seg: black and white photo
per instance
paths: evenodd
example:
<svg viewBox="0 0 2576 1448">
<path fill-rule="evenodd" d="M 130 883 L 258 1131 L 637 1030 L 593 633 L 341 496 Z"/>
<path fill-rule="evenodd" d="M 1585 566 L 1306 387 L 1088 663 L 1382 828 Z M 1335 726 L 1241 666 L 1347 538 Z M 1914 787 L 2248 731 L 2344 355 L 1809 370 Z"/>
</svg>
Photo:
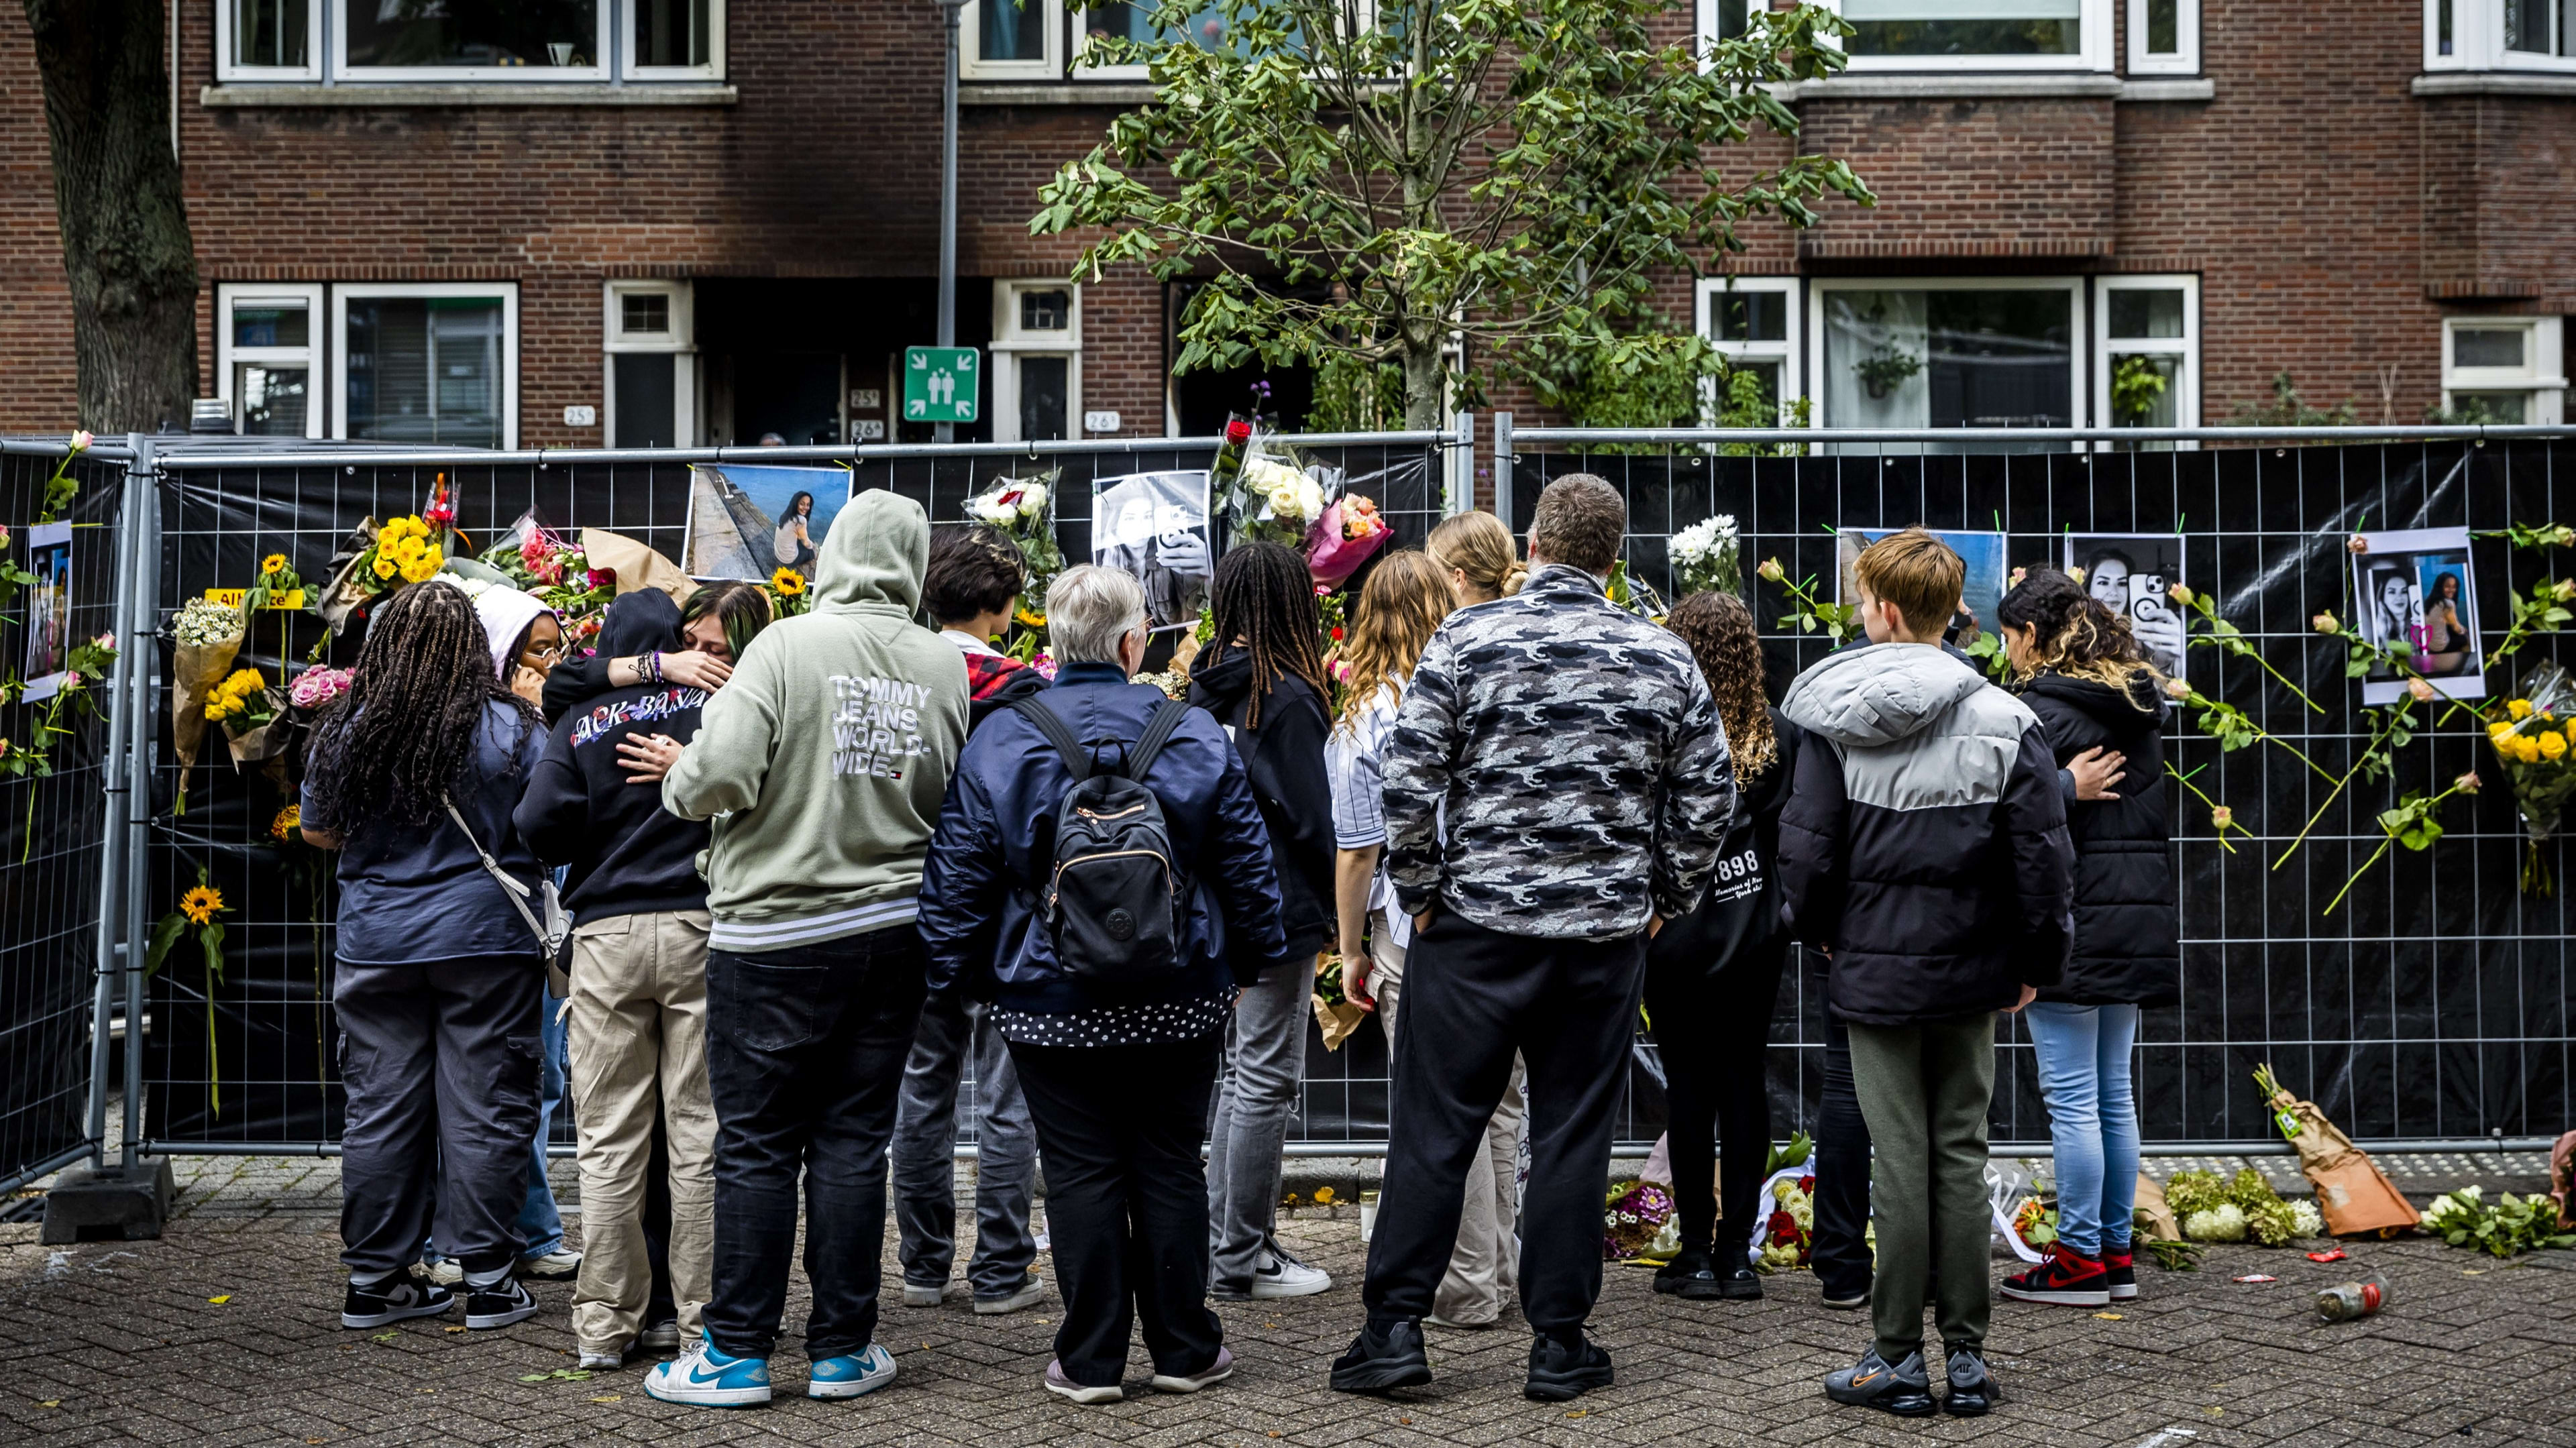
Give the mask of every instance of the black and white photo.
<svg viewBox="0 0 2576 1448">
<path fill-rule="evenodd" d="M 1209 542 L 1209 472 L 1199 470 L 1144 473 L 1096 479 L 1093 485 L 1093 562 L 1133 575 L 1144 588 L 1151 626 L 1158 631 L 1194 627 L 1207 598 L 1214 560 Z"/>
<path fill-rule="evenodd" d="M 2070 534 L 2066 536 L 2064 565 L 2105 608 L 2130 621 L 2132 633 L 2157 669 L 2169 677 L 2182 676 L 2186 646 L 2185 619 L 2170 590 L 2184 583 L 2182 540 L 2178 534 Z"/>
</svg>

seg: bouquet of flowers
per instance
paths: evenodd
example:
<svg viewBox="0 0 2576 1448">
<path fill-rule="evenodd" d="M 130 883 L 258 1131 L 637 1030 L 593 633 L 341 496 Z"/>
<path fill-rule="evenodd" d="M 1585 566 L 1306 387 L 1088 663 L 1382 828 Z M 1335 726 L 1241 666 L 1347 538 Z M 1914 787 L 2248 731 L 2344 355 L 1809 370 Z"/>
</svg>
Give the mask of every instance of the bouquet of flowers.
<svg viewBox="0 0 2576 1448">
<path fill-rule="evenodd" d="M 1053 502 L 1060 469 L 1052 469 L 1031 479 L 995 478 L 986 491 L 967 500 L 966 515 L 999 528 L 1019 547 L 1029 578 L 1014 620 L 1033 633 L 1045 627 L 1044 601 L 1049 587 L 1066 565 L 1055 536 Z"/>
<path fill-rule="evenodd" d="M 1766 1164 L 1770 1168 L 1756 1198 L 1757 1206 L 1767 1202 L 1770 1208 L 1756 1216 L 1750 1238 L 1753 1265 L 1765 1273 L 1808 1266 L 1812 1251 L 1815 1179 L 1812 1167 L 1813 1143 L 1804 1133 L 1795 1134 L 1785 1146 L 1772 1148 Z"/>
<path fill-rule="evenodd" d="M 2442 1238 L 2449 1246 L 2479 1248 L 2500 1259 L 2543 1248 L 2561 1250 L 2576 1249 L 2576 1235 L 2559 1230 L 2557 1204 L 2540 1193 L 2522 1197 L 2503 1192 L 2494 1206 L 2484 1203 L 2482 1187 L 2470 1185 L 2439 1197 L 2422 1212 L 2422 1228 Z"/>
<path fill-rule="evenodd" d="M 1672 1196 L 1664 1187 L 1640 1180 L 1623 1183 L 1611 1190 L 1605 1206 L 1603 1260 L 1615 1261 L 1669 1259 L 1679 1250 L 1679 1225 Z"/>
<path fill-rule="evenodd" d="M 1348 999 L 1342 985 L 1342 958 L 1333 952 L 1317 956 L 1315 984 L 1311 994 L 1312 1007 L 1327 1051 L 1335 1051 L 1352 1035 L 1369 1013 L 1366 1008 Z M 1153 682 L 1149 677 L 1139 681 Z"/>
<path fill-rule="evenodd" d="M 768 593 L 773 617 L 784 619 L 809 612 L 811 605 L 809 586 L 803 575 L 793 568 L 781 567 L 775 571 L 763 588 Z"/>
<path fill-rule="evenodd" d="M 316 667 L 308 669 L 296 677 L 289 689 L 289 703 L 300 712 L 310 716 L 349 693 L 353 677 L 351 671 L 326 667 Z"/>
<path fill-rule="evenodd" d="M 360 556 L 358 575 L 361 587 L 373 595 L 400 584 L 426 581 L 438 572 L 445 558 L 441 536 L 433 534 L 430 524 L 421 516 L 397 517 L 376 531 L 374 546 Z"/>
<path fill-rule="evenodd" d="M 1330 505 L 1308 531 L 1305 545 L 1310 576 L 1318 586 L 1339 585 L 1385 544 L 1392 533 L 1373 500 L 1362 494 L 1347 493 Z"/>
<path fill-rule="evenodd" d="M 1320 481 L 1296 461 L 1274 435 L 1257 429 L 1247 433 L 1240 464 L 1228 475 L 1216 479 L 1222 490 L 1217 502 L 1229 520 L 1231 543 L 1236 546 L 1253 541 L 1274 541 L 1303 552 L 1310 529 L 1323 517 L 1329 500 Z M 1228 441 L 1232 445 L 1235 424 L 1229 423 Z"/>
<path fill-rule="evenodd" d="M 289 730 L 271 727 L 280 720 L 279 700 L 256 668 L 244 668 L 233 671 L 215 687 L 204 706 L 205 719 L 222 724 L 235 764 L 262 761 L 282 752 Z"/>
<path fill-rule="evenodd" d="M 215 688 L 227 677 L 244 637 L 243 611 L 231 605 L 204 599 L 190 599 L 182 606 L 173 626 L 175 644 L 170 697 L 173 745 L 181 763 L 174 812 L 184 815 L 188 781 L 199 754 L 208 719 L 207 706 Z"/>
<path fill-rule="evenodd" d="M 1741 592 L 1739 552 L 1740 542 L 1733 515 L 1717 515 L 1676 532 L 1668 543 L 1676 595 L 1684 596 L 1699 592 Z"/>
<path fill-rule="evenodd" d="M 2490 742 L 2512 791 L 2526 829 L 2528 845 L 2520 880 L 2522 891 L 2547 897 L 2554 890 L 2541 847 L 2555 832 L 2570 795 L 2576 793 L 2576 685 L 2558 664 L 2544 663 L 2524 677 L 2521 696 L 2507 700 L 2486 728 Z"/>
</svg>

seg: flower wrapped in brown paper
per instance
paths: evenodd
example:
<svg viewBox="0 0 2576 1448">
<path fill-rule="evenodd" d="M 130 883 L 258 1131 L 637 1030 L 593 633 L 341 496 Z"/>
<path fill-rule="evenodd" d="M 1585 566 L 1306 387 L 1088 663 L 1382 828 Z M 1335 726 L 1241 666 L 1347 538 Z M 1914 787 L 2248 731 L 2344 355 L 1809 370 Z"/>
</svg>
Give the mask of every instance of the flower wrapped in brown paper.
<svg viewBox="0 0 2576 1448">
<path fill-rule="evenodd" d="M 2387 1179 L 2374 1162 L 2326 1118 L 2319 1107 L 2281 1088 L 2268 1062 L 2253 1073 L 2274 1114 L 2274 1120 L 2299 1155 L 2303 1173 L 2313 1185 L 2328 1232 L 2336 1236 L 2376 1233 L 2386 1238 L 2420 1223 L 2419 1214 Z"/>
<path fill-rule="evenodd" d="M 175 813 L 185 814 L 187 787 L 209 723 L 203 708 L 229 673 L 244 637 L 244 618 L 239 608 L 205 599 L 193 599 L 184 604 L 174 624 L 174 658 L 170 693 L 173 745 L 182 765 L 176 792 Z"/>
<path fill-rule="evenodd" d="M 1340 955 L 1327 953 L 1317 957 L 1317 978 L 1311 1002 L 1327 1051 L 1336 1050 L 1355 1032 L 1370 1013 L 1366 1008 L 1348 1000 L 1343 992 Z"/>
<path fill-rule="evenodd" d="M 683 604 L 700 585 L 671 560 L 640 541 L 603 529 L 585 528 L 581 530 L 581 549 L 590 570 L 614 574 L 616 593 L 621 596 L 645 588 L 658 588 Z"/>
</svg>

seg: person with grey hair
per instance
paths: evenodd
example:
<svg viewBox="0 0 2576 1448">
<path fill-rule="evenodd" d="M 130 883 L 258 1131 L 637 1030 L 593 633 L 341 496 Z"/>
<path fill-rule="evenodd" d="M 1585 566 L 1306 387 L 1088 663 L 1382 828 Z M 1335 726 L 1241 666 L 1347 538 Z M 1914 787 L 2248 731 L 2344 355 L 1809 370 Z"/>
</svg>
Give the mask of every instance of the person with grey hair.
<svg viewBox="0 0 2576 1448">
<path fill-rule="evenodd" d="M 1106 567 L 1068 569 L 1048 592 L 1050 639 L 1060 667 L 1053 688 L 989 717 L 960 756 L 925 867 L 918 922 L 929 953 L 929 989 L 982 999 L 1007 1046 L 1036 1129 L 1046 1182 L 1051 1246 L 1065 1311 L 1043 1386 L 1079 1404 L 1122 1399 L 1131 1325 L 1140 1319 L 1157 1392 L 1192 1392 L 1230 1376 L 1233 1361 L 1207 1295 L 1209 1211 L 1200 1147 L 1229 1014 L 1239 990 L 1286 955 L 1270 843 L 1243 764 L 1219 723 L 1199 709 L 1157 720 L 1169 703 L 1157 688 L 1132 682 L 1149 636 L 1145 599 L 1136 579 Z M 1038 903 L 1049 890 L 1060 807 L 1079 782 L 1114 775 L 1128 776 L 1151 792 L 1182 875 L 1174 879 L 1170 962 L 1111 980 L 1072 969 Z M 1030 710 L 1044 710 L 1068 738 L 1058 744 Z"/>
</svg>

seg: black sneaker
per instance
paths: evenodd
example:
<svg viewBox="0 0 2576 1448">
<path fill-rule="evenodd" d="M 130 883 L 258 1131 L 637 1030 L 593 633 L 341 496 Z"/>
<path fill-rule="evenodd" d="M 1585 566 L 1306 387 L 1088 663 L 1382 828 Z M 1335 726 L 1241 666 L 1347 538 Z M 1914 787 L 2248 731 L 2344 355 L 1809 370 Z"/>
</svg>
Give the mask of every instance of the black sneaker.
<svg viewBox="0 0 2576 1448">
<path fill-rule="evenodd" d="M 2000 1396 L 1980 1351 L 1968 1348 L 1952 1348 L 1947 1351 L 1946 1374 L 1948 1381 L 1948 1393 L 1942 1404 L 1944 1411 L 1957 1416 L 1981 1416 L 1987 1414 Z"/>
<path fill-rule="evenodd" d="M 1613 1382 L 1613 1366 L 1607 1352 L 1584 1336 L 1570 1344 L 1542 1336 L 1533 1341 L 1524 1393 L 1529 1400 L 1545 1402 L 1569 1401 L 1592 1389 L 1610 1387 Z"/>
<path fill-rule="evenodd" d="M 1329 1384 L 1336 1391 L 1348 1393 L 1374 1393 L 1402 1387 L 1427 1385 L 1431 1380 L 1420 1325 L 1408 1320 L 1370 1320 L 1347 1352 L 1334 1361 Z"/>
<path fill-rule="evenodd" d="M 1853 1367 L 1832 1372 L 1826 1379 L 1827 1397 L 1838 1403 L 1868 1407 L 1903 1417 L 1922 1417 L 1934 1415 L 1940 1408 L 1929 1392 L 1929 1379 L 1921 1351 L 1909 1353 L 1902 1361 L 1892 1366 L 1884 1361 L 1873 1346 Z"/>
<path fill-rule="evenodd" d="M 538 1303 L 523 1283 L 514 1278 L 506 1278 L 492 1286 L 475 1290 L 468 1296 L 466 1326 L 470 1329 L 493 1329 L 508 1326 L 533 1316 L 538 1310 Z"/>
<path fill-rule="evenodd" d="M 1753 1269 L 1741 1252 L 1730 1258 L 1722 1258 L 1721 1263 L 1732 1263 L 1720 1267 L 1718 1273 L 1719 1296 L 1724 1299 L 1741 1301 L 1760 1300 L 1764 1294 L 1760 1274 Z"/>
<path fill-rule="evenodd" d="M 1705 1249 L 1685 1249 L 1654 1274 L 1653 1289 L 1657 1294 L 1676 1295 L 1688 1300 L 1714 1300 L 1722 1295 L 1719 1276 L 1711 1253 Z"/>
<path fill-rule="evenodd" d="M 371 1329 L 412 1318 L 441 1315 L 453 1305 L 453 1295 L 444 1287 L 406 1272 L 364 1289 L 353 1281 L 347 1289 L 340 1321 L 345 1329 Z"/>
</svg>

